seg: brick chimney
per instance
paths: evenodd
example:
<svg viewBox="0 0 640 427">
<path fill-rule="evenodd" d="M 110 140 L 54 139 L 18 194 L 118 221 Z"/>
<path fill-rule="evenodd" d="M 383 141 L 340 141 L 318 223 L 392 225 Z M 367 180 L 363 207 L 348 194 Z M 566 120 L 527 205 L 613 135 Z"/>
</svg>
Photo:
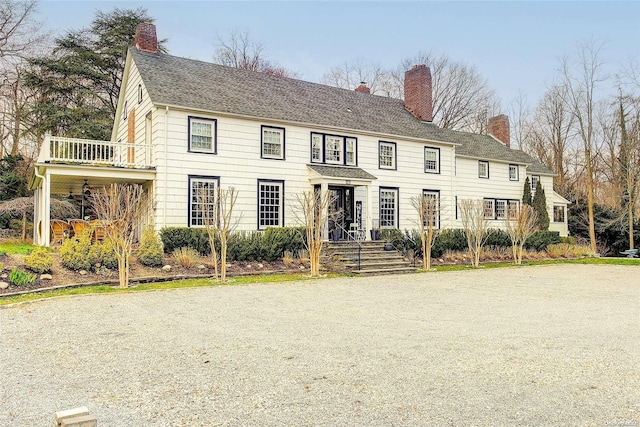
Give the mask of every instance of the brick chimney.
<svg viewBox="0 0 640 427">
<path fill-rule="evenodd" d="M 137 26 L 134 38 L 134 45 L 138 50 L 146 52 L 154 53 L 158 53 L 158 45 L 155 25 L 150 22 L 146 21 L 142 22 Z"/>
<path fill-rule="evenodd" d="M 432 82 L 431 70 L 423 64 L 421 65 L 415 65 L 409 70 L 405 72 L 404 87 L 404 98 L 405 108 L 422 121 L 433 122 Z"/>
<path fill-rule="evenodd" d="M 356 92 L 361 93 L 370 94 L 370 87 L 369 89 L 366 85 L 366 82 L 361 82 L 359 86 L 355 89 Z"/>
<path fill-rule="evenodd" d="M 502 114 L 488 119 L 487 128 L 488 133 L 504 143 L 506 147 L 510 148 L 510 127 L 509 120 L 508 116 Z"/>
</svg>

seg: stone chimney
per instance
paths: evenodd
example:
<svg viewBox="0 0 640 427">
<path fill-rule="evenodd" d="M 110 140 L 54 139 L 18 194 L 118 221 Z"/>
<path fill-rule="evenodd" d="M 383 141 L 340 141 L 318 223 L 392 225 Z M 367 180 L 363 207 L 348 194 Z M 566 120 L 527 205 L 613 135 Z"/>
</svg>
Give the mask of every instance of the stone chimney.
<svg viewBox="0 0 640 427">
<path fill-rule="evenodd" d="M 506 147 L 510 148 L 510 127 L 509 120 L 508 116 L 502 114 L 488 119 L 487 128 L 488 133 L 504 143 Z"/>
<path fill-rule="evenodd" d="M 369 89 L 366 85 L 366 82 L 361 82 L 359 86 L 354 90 L 359 93 L 370 94 L 370 87 Z"/>
<path fill-rule="evenodd" d="M 432 78 L 430 70 L 425 64 L 412 66 L 413 68 L 405 72 L 404 87 L 404 98 L 405 108 L 422 121 L 433 122 L 432 82 Z"/>
<path fill-rule="evenodd" d="M 137 26 L 134 38 L 134 45 L 138 50 L 146 52 L 154 53 L 158 53 L 158 44 L 155 25 L 150 22 L 146 21 L 142 22 Z"/>
</svg>

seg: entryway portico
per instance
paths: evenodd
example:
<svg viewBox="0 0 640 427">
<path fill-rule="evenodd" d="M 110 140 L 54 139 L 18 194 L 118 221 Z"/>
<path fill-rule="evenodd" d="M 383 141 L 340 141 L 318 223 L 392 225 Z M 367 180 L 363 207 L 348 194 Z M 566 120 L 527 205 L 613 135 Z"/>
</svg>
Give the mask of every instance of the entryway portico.
<svg viewBox="0 0 640 427">
<path fill-rule="evenodd" d="M 373 226 L 372 197 L 372 182 L 378 178 L 362 169 L 357 167 L 307 164 L 310 173 L 309 182 L 315 188 L 320 188 L 322 194 L 329 192 L 331 199 L 326 217 L 325 234 L 328 238 L 335 236 L 339 239 L 346 238 L 345 231 L 355 228 L 365 231 L 365 236 L 369 236 L 369 231 Z"/>
</svg>

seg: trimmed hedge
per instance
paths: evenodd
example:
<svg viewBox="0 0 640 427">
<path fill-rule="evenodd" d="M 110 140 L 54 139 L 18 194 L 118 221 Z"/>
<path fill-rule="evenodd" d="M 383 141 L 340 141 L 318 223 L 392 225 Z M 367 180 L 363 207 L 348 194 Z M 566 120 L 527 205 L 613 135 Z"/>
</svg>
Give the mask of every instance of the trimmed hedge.
<svg viewBox="0 0 640 427">
<path fill-rule="evenodd" d="M 561 239 L 558 231 L 538 231 L 528 238 L 525 243 L 525 249 L 533 249 L 539 251 L 545 251 L 549 245 L 554 244 L 560 243 Z"/>
<path fill-rule="evenodd" d="M 233 232 L 229 237 L 228 241 L 227 260 L 232 261 L 273 261 L 282 258 L 284 251 L 290 251 L 294 253 L 305 248 L 305 227 L 271 227 L 263 231 Z M 166 253 L 171 253 L 176 249 L 183 247 L 189 247 L 196 250 L 202 255 L 210 255 L 210 249 L 206 230 L 201 228 L 175 227 L 166 227 L 160 230 L 160 236 Z M 216 247 L 219 247 L 219 242 L 215 241 Z"/>
</svg>

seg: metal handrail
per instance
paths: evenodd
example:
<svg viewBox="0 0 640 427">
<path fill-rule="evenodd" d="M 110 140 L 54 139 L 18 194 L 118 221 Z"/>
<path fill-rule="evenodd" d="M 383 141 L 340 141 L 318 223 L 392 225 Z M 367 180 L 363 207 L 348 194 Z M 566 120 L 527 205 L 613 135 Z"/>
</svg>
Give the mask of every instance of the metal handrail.
<svg viewBox="0 0 640 427">
<path fill-rule="evenodd" d="M 362 246 L 358 239 L 351 235 L 351 233 L 347 230 L 340 224 L 336 221 L 334 225 L 345 233 L 342 233 L 347 236 L 347 242 L 352 241 L 356 246 L 352 248 L 355 255 L 357 248 L 357 256 L 355 260 L 353 260 L 357 262 L 357 269 L 360 270 L 361 268 L 361 254 Z M 351 247 L 348 248 L 351 249 Z"/>
</svg>

